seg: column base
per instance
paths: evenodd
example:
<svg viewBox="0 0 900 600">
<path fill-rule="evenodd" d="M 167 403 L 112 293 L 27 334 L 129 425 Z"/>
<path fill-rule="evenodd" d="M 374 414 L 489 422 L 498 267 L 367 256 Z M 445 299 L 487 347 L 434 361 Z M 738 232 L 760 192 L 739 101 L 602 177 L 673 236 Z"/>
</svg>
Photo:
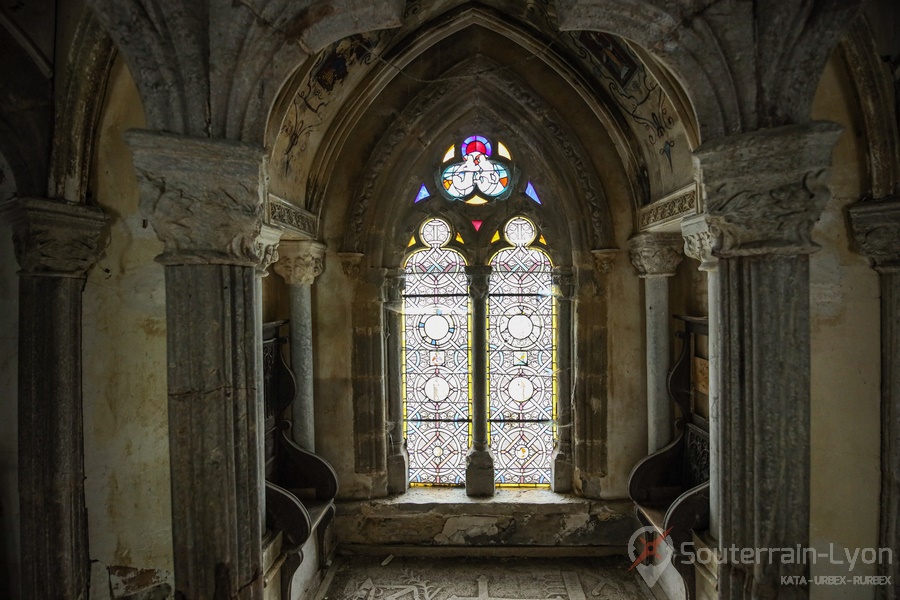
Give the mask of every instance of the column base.
<svg viewBox="0 0 900 600">
<path fill-rule="evenodd" d="M 389 495 L 405 493 L 409 486 L 409 461 L 407 449 L 402 448 L 399 453 L 389 455 L 387 459 L 387 489 Z"/>
<path fill-rule="evenodd" d="M 494 495 L 495 490 L 493 458 L 489 450 L 480 450 L 470 449 L 466 458 L 466 494 L 469 496 L 490 496 Z"/>
<path fill-rule="evenodd" d="M 572 491 L 574 470 L 572 458 L 564 452 L 559 450 L 554 450 L 551 460 L 551 490 L 558 493 L 566 493 Z"/>
</svg>

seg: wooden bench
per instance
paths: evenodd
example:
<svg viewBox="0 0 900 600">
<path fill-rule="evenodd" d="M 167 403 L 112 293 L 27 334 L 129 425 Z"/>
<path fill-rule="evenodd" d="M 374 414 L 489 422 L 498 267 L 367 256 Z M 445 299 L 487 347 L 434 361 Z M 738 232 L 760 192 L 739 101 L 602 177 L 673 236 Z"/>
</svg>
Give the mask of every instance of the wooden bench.
<svg viewBox="0 0 900 600">
<path fill-rule="evenodd" d="M 692 531 L 709 529 L 709 422 L 697 412 L 697 401 L 701 395 L 708 395 L 708 362 L 697 353 L 698 336 L 708 336 L 707 318 L 676 316 L 684 325 L 684 329 L 675 334 L 682 343 L 681 353 L 669 373 L 668 382 L 669 395 L 680 413 L 675 422 L 677 433 L 675 440 L 667 446 L 637 462 L 630 475 L 628 485 L 629 495 L 636 505 L 636 516 L 643 526 L 650 526 L 660 533 L 670 530 L 669 537 L 674 546 L 672 561 L 684 583 L 686 598 L 695 598 L 694 567 L 678 555 L 683 542 L 692 541 Z"/>
<path fill-rule="evenodd" d="M 291 408 L 296 388 L 295 378 L 283 355 L 283 348 L 290 340 L 278 332 L 288 321 L 279 321 L 264 324 L 263 335 L 264 412 L 266 497 L 266 523 L 269 536 L 282 535 L 281 555 L 275 562 L 281 566 L 281 598 L 293 598 L 291 587 L 294 574 L 303 560 L 302 547 L 313 533 L 317 535 L 318 563 L 320 567 L 325 563 L 325 532 L 335 513 L 334 501 L 338 491 L 338 477 L 332 466 L 323 458 L 298 446 L 291 438 Z"/>
</svg>

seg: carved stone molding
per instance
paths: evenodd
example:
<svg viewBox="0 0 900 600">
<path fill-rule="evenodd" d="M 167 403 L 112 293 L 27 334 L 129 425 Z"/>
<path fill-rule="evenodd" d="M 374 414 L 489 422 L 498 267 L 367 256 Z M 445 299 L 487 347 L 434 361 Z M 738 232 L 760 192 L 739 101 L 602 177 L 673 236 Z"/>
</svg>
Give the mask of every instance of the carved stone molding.
<svg viewBox="0 0 900 600">
<path fill-rule="evenodd" d="M 465 270 L 469 285 L 469 294 L 471 298 L 482 299 L 486 298 L 488 294 L 489 280 L 492 269 L 490 265 L 470 265 L 465 267 Z"/>
<path fill-rule="evenodd" d="M 0 212 L 12 224 L 15 253 L 23 275 L 40 276 L 58 276 L 83 278 L 99 257 L 102 250 L 99 246 L 100 237 L 107 220 L 106 215 L 98 208 L 38 198 L 23 198 L 8 201 L 0 207 Z"/>
<path fill-rule="evenodd" d="M 704 214 L 684 218 L 681 223 L 682 234 L 684 241 L 684 251 L 687 256 L 700 262 L 699 270 L 708 271 L 718 267 L 718 259 L 713 253 L 713 248 L 717 245 L 718 233 L 708 221 Z"/>
<path fill-rule="evenodd" d="M 720 257 L 772 254 L 809 254 L 819 248 L 811 239 L 811 230 L 831 195 L 827 186 L 832 150 L 841 132 L 841 126 L 828 122 L 811 122 L 803 124 L 764 129 L 719 139 L 703 145 L 694 152 L 694 165 L 701 179 L 706 211 L 711 225 L 721 232 L 721 240 L 713 252 Z"/>
<path fill-rule="evenodd" d="M 268 225 L 263 225 L 259 236 L 256 241 L 257 253 L 260 257 L 260 263 L 257 267 L 257 272 L 263 277 L 268 276 L 268 267 L 279 260 L 279 244 L 283 231 L 279 228 Z"/>
<path fill-rule="evenodd" d="M 683 257 L 683 240 L 679 234 L 669 233 L 640 233 L 629 240 L 630 247 L 629 254 L 632 263 L 641 278 L 656 276 L 673 276 Z"/>
<path fill-rule="evenodd" d="M 291 240 L 282 242 L 279 248 L 280 259 L 273 265 L 276 272 L 290 285 L 311 285 L 314 281 L 324 270 L 325 244 L 312 240 Z"/>
<path fill-rule="evenodd" d="M 664 224 L 675 220 L 682 215 L 695 212 L 698 208 L 696 183 L 652 203 L 640 209 L 640 229 L 644 230 L 652 226 Z"/>
<path fill-rule="evenodd" d="M 265 180 L 265 167 L 262 148 L 228 141 L 189 137 L 144 130 L 130 130 L 124 135 L 133 152 L 141 197 L 141 211 L 152 224 L 166 250 L 156 259 L 164 265 L 225 264 L 257 267 L 261 263 L 257 241 L 263 222 L 263 203 Z"/>
<path fill-rule="evenodd" d="M 888 200 L 860 202 L 850 207 L 849 211 L 853 235 L 858 251 L 872 261 L 874 268 L 880 272 L 900 272 L 900 197 L 895 197 Z"/>
<path fill-rule="evenodd" d="M 570 300 L 575 296 L 576 288 L 576 283 L 574 273 L 571 267 L 555 267 L 552 272 L 552 277 L 553 283 L 557 288 L 561 299 Z"/>
</svg>

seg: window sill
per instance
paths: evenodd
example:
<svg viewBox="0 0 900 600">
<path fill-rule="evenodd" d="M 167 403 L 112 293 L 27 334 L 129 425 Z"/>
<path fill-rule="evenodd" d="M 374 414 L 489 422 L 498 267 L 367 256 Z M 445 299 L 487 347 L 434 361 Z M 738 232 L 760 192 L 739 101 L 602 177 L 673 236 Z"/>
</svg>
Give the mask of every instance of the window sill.
<svg viewBox="0 0 900 600">
<path fill-rule="evenodd" d="M 361 545 L 413 545 L 436 546 L 475 545 L 600 546 L 624 546 L 634 530 L 634 504 L 627 500 L 593 500 L 543 489 L 499 488 L 493 497 L 469 498 L 462 488 L 424 488 L 412 488 L 405 494 L 382 499 L 338 503 L 335 524 L 338 539 L 342 544 Z"/>
</svg>

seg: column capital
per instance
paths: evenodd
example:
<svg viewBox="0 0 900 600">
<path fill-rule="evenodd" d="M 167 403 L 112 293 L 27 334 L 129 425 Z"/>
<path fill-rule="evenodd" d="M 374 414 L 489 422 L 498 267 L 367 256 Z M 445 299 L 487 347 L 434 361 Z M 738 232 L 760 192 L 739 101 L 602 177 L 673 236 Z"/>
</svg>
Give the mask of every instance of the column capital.
<svg viewBox="0 0 900 600">
<path fill-rule="evenodd" d="M 552 280 L 554 285 L 558 288 L 560 297 L 567 300 L 571 300 L 575 294 L 576 285 L 574 273 L 572 267 L 554 267 L 552 270 Z"/>
<path fill-rule="evenodd" d="M 469 285 L 470 296 L 479 299 L 484 299 L 488 296 L 489 279 L 492 269 L 491 265 L 469 265 L 465 267 L 465 272 L 468 279 Z"/>
<path fill-rule="evenodd" d="M 263 148 L 230 141 L 191 137 L 146 130 L 131 130 L 124 134 L 133 154 L 139 187 L 141 211 L 151 223 L 166 249 L 156 260 L 165 265 L 227 264 L 257 267 L 261 262 L 257 241 L 263 222 L 266 167 Z"/>
<path fill-rule="evenodd" d="M 102 250 L 99 246 L 100 236 L 108 218 L 100 208 L 40 198 L 15 198 L 0 205 L 0 211 L 12 227 L 15 253 L 21 269 L 20 274 L 34 276 L 50 276 L 84 278 L 89 270 L 96 262 Z"/>
<path fill-rule="evenodd" d="M 871 261 L 878 272 L 900 272 L 900 196 L 884 200 L 859 202 L 849 208 L 852 233 L 857 250 Z"/>
<path fill-rule="evenodd" d="M 384 294 L 388 302 L 397 302 L 401 299 L 403 290 L 405 289 L 406 277 L 406 271 L 402 268 L 388 268 L 386 271 L 383 285 L 384 289 Z"/>
<path fill-rule="evenodd" d="M 323 243 L 313 240 L 284 240 L 279 247 L 279 259 L 274 265 L 275 272 L 279 274 L 289 285 L 311 285 L 314 281 L 324 270 L 324 259 L 326 247 Z"/>
<path fill-rule="evenodd" d="M 260 262 L 257 266 L 257 271 L 260 276 L 264 277 L 268 276 L 268 267 L 279 260 L 279 244 L 283 231 L 279 228 L 269 225 L 263 225 L 256 241 L 256 251 L 260 258 Z"/>
<path fill-rule="evenodd" d="M 717 268 L 718 260 L 713 251 L 719 241 L 720 233 L 715 226 L 711 224 L 705 213 L 684 218 L 681 222 L 682 236 L 684 240 L 684 251 L 687 256 L 700 262 L 699 270 L 704 271 L 710 271 Z"/>
<path fill-rule="evenodd" d="M 811 231 L 831 195 L 828 186 L 832 150 L 841 132 L 841 127 L 835 123 L 817 121 L 803 124 L 764 129 L 723 138 L 703 145 L 693 153 L 694 166 L 699 178 L 709 223 L 722 234 L 712 251 L 715 255 L 721 257 L 774 254 L 810 254 L 819 248 L 811 239 Z"/>
<path fill-rule="evenodd" d="M 616 258 L 618 257 L 621 250 L 617 248 L 603 248 L 591 250 L 594 261 L 595 268 L 598 273 L 603 274 L 609 273 L 613 266 Z"/>
<path fill-rule="evenodd" d="M 632 263 L 641 278 L 656 276 L 673 276 L 683 257 L 683 241 L 681 235 L 674 233 L 654 233 L 645 232 L 636 235 L 629 240 L 629 255 Z"/>
</svg>

